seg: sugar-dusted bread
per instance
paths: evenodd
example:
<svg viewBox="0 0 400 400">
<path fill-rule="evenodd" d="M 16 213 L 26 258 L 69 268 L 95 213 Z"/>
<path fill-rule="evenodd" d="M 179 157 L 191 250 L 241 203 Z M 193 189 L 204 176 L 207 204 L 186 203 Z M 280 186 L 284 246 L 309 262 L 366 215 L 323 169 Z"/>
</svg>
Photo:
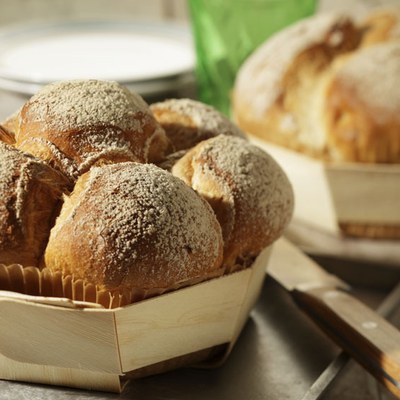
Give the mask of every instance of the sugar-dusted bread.
<svg viewBox="0 0 400 400">
<path fill-rule="evenodd" d="M 63 282 L 63 296 L 72 297 L 79 292 L 80 297 L 105 304 L 126 304 L 200 282 L 250 265 L 263 249 L 271 244 L 281 235 L 291 216 L 293 205 L 293 194 L 287 178 L 274 160 L 258 148 L 249 144 L 241 130 L 214 108 L 193 100 L 174 99 L 148 106 L 140 96 L 111 81 L 79 80 L 54 83 L 47 86 L 25 103 L 21 109 L 2 122 L 0 129 L 0 193 L 3 199 L 0 203 L 0 263 L 32 265 Z"/>
<path fill-rule="evenodd" d="M 272 142 L 328 161 L 378 163 L 398 163 L 400 159 L 400 128 L 399 107 L 400 59 L 399 55 L 400 41 L 400 7 L 372 11 L 360 21 L 334 14 L 324 14 L 311 17 L 283 30 L 268 40 L 248 58 L 239 71 L 235 86 L 233 100 L 233 113 L 240 127 L 247 132 Z"/>
<path fill-rule="evenodd" d="M 7 264 L 18 263 L 24 266 L 37 266 L 46 246 L 49 234 L 61 205 L 62 194 L 67 191 L 68 181 L 64 176 L 43 162 L 6 144 L 0 142 L 0 263 Z"/>
<path fill-rule="evenodd" d="M 371 10 L 361 17 L 346 16 L 334 14 L 320 14 L 301 21 L 277 33 L 257 49 L 243 64 L 238 73 L 233 92 L 232 112 L 239 126 L 247 133 L 287 149 L 296 151 L 330 164 L 344 165 L 357 162 L 359 168 L 366 164 L 400 164 L 400 6 Z M 366 216 L 362 222 L 353 221 L 347 216 L 346 221 L 338 220 L 338 226 L 343 233 L 350 236 L 393 239 L 400 237 L 398 223 L 389 224 L 385 221 L 371 220 Z M 294 181 L 296 188 L 303 183 Z M 382 194 L 382 207 L 384 207 L 384 194 Z"/>
<path fill-rule="evenodd" d="M 172 166 L 172 174 L 181 178 L 207 200 L 213 209 L 222 228 L 224 243 L 224 265 L 230 270 L 246 265 L 246 261 L 252 261 L 261 250 L 272 243 L 282 234 L 292 215 L 294 202 L 292 188 L 285 174 L 278 164 L 264 151 L 241 138 L 222 135 L 201 142 L 188 152 Z"/>
<path fill-rule="evenodd" d="M 162 158 L 169 145 L 168 140 L 163 130 L 154 118 L 147 104 L 141 97 L 115 82 L 91 80 L 76 80 L 54 83 L 45 87 L 24 104 L 18 115 L 15 130 L 16 147 L 37 156 L 61 171 L 73 180 L 96 164 L 128 161 L 151 162 Z"/>
<path fill-rule="evenodd" d="M 327 145 L 331 159 L 357 162 L 372 163 L 400 163 L 400 41 L 390 41 L 363 48 L 349 56 L 346 61 L 338 65 L 326 85 L 325 97 L 321 101 L 324 106 L 324 119 L 325 125 L 321 127 L 321 133 L 326 132 Z"/>
<path fill-rule="evenodd" d="M 400 6 L 393 5 L 386 7 L 380 7 L 367 13 L 360 23 L 364 31 L 362 42 L 362 46 L 368 46 L 383 42 L 400 39 Z"/>
<path fill-rule="evenodd" d="M 101 290 L 124 292 L 133 292 L 132 296 L 147 290 L 165 291 L 223 274 L 221 267 L 223 246 L 221 229 L 211 208 L 205 201 L 179 179 L 167 172 L 153 165 L 128 162 L 93 168 L 79 178 L 71 195 L 66 198 L 61 212 L 51 233 L 45 256 L 45 265 L 52 271 L 58 271 L 95 285 Z"/>
<path fill-rule="evenodd" d="M 257 49 L 244 63 L 238 73 L 234 88 L 232 109 L 236 122 L 246 132 L 289 148 L 305 152 L 310 155 L 327 158 L 331 157 L 331 152 L 327 144 L 327 135 L 323 128 L 326 80 L 331 75 L 331 67 L 338 56 L 348 54 L 360 44 L 362 32 L 349 17 L 327 14 L 323 14 L 305 19 L 277 33 Z"/>
<path fill-rule="evenodd" d="M 220 134 L 245 138 L 245 136 L 241 130 L 225 116 L 220 112 L 214 108 L 201 102 L 190 99 L 168 99 L 168 100 L 152 104 L 150 107 L 156 119 L 164 129 L 173 146 L 175 151 L 179 151 L 186 150 L 194 146 L 201 141 L 220 135 Z"/>
</svg>

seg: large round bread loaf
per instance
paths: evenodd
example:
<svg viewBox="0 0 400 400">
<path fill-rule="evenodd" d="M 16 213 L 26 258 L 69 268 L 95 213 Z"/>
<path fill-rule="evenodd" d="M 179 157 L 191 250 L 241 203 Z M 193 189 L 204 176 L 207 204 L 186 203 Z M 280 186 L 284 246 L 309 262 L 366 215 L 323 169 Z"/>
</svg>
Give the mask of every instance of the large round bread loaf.
<svg viewBox="0 0 400 400">
<path fill-rule="evenodd" d="M 233 110 L 236 121 L 243 130 L 274 143 L 329 161 L 383 163 L 396 163 L 400 161 L 400 134 L 399 101 L 400 63 L 399 50 L 400 46 L 399 9 L 391 11 L 375 11 L 360 22 L 347 17 L 331 14 L 313 16 L 283 30 L 268 40 L 245 61 L 238 74 L 234 89 Z"/>
</svg>

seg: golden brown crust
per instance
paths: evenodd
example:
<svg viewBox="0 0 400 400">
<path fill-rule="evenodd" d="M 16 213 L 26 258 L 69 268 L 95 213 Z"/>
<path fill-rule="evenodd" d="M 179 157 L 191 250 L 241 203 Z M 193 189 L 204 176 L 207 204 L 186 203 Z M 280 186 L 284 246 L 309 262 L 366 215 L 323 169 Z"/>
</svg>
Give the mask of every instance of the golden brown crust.
<svg viewBox="0 0 400 400">
<path fill-rule="evenodd" d="M 290 220 L 293 210 L 293 194 L 291 186 L 285 174 L 274 160 L 267 154 L 257 147 L 240 138 L 222 135 L 201 142 L 176 163 L 172 169 L 172 173 L 182 179 L 208 201 L 214 211 L 221 226 L 224 240 L 224 265 L 230 270 L 243 263 L 247 259 L 258 255 L 260 251 L 279 237 Z"/>
<path fill-rule="evenodd" d="M 244 133 L 224 115 L 212 107 L 200 102 L 190 99 L 170 99 L 164 101 L 152 104 L 150 108 L 156 119 L 164 129 L 175 151 L 187 150 L 202 141 L 222 134 L 245 138 Z"/>
<path fill-rule="evenodd" d="M 368 13 L 366 17 L 361 21 L 361 25 L 365 31 L 362 41 L 362 46 L 370 46 L 375 44 L 392 40 L 396 40 L 400 39 L 400 7 L 392 5 L 391 7 L 379 8 Z"/>
<path fill-rule="evenodd" d="M 100 289 L 113 291 L 159 289 L 165 290 L 187 282 L 196 282 L 222 273 L 221 267 L 223 246 L 221 230 L 211 209 L 207 203 L 181 181 L 170 174 L 151 164 L 122 163 L 100 167 L 96 167 L 80 177 L 71 196 L 67 198 L 51 234 L 45 255 L 45 264 L 50 270 L 72 275 L 95 285 Z"/>
<path fill-rule="evenodd" d="M 8 264 L 17 263 L 27 266 L 37 266 L 44 250 L 52 226 L 60 206 L 62 193 L 66 191 L 69 181 L 62 175 L 34 157 L 25 154 L 10 146 L 0 143 L 0 259 L 0 263 Z"/>
<path fill-rule="evenodd" d="M 17 129 L 18 125 L 19 110 L 6 118 L 2 123 L 1 121 L 0 130 L 0 140 L 4 141 L 6 143 L 13 145 L 15 144 L 15 133 Z M 1 131 L 2 129 L 3 133 Z"/>
<path fill-rule="evenodd" d="M 348 17 L 337 15 L 318 15 L 304 20 L 278 33 L 253 53 L 239 70 L 233 93 L 233 112 L 235 120 L 244 131 L 280 145 L 296 150 L 305 151 L 310 155 L 324 157 L 327 151 L 324 134 L 320 127 L 319 111 L 321 106 L 321 94 L 324 89 L 326 75 L 333 60 L 340 55 L 345 54 L 357 47 L 361 38 L 361 32 Z"/>
<path fill-rule="evenodd" d="M 374 10 L 360 22 L 350 17 L 342 18 L 331 16 L 314 16 L 282 31 L 270 39 L 245 62 L 238 74 L 234 89 L 233 106 L 234 117 L 242 129 L 262 139 L 326 162 L 400 163 L 400 97 L 399 93 L 400 61 L 400 7 L 392 7 L 384 10 Z M 397 237 L 396 228 L 389 226 L 361 226 L 347 221 L 340 226 L 344 234 L 365 237 Z M 334 46 L 336 33 L 343 38 Z"/>
<path fill-rule="evenodd" d="M 327 133 L 327 141 L 330 151 L 330 158 L 338 160 L 371 163 L 400 163 L 400 157 L 400 97 L 398 89 L 400 70 L 400 42 L 390 42 L 369 47 L 356 52 L 337 68 L 327 87 L 326 98 L 325 118 Z"/>
<path fill-rule="evenodd" d="M 0 204 L 0 263 L 41 266 L 72 282 L 72 287 L 88 284 L 91 299 L 99 293 L 124 296 L 124 304 L 192 284 L 233 271 L 239 263 L 242 268 L 248 266 L 265 246 L 269 245 L 281 234 L 291 215 L 293 204 L 291 188 L 280 168 L 263 152 L 246 141 L 242 132 L 229 120 L 213 108 L 188 99 L 166 101 L 153 107 L 163 124 L 180 124 L 180 134 L 171 133 L 172 144 L 144 100 L 114 83 L 94 81 L 70 81 L 50 85 L 34 96 L 9 121 L 10 130 L 0 130 L 0 136 L 9 139 L 15 131 L 16 148 L 5 145 L 4 153 L 16 155 L 11 168 L 10 160 L 0 164 L 0 186 L 5 204 Z M 197 142 L 204 146 L 199 154 L 199 162 L 223 173 L 210 174 L 201 186 L 202 194 L 209 190 L 208 202 L 180 179 L 149 162 L 156 162 L 169 171 L 189 150 Z M 60 196 L 67 186 L 74 187 L 70 196 L 65 195 L 61 206 Z M 209 156 L 202 160 L 203 150 L 210 151 Z M 23 153 L 21 148 L 40 158 Z M 272 203 L 264 208 L 266 198 Z M 189 172 L 195 180 L 196 170 Z M 174 145 L 182 150 L 174 152 Z"/>
<path fill-rule="evenodd" d="M 333 161 L 379 163 L 398 163 L 400 159 L 400 119 L 398 112 L 400 105 L 397 88 L 400 69 L 399 45 L 400 31 L 400 7 L 396 7 L 372 12 L 359 26 L 348 18 L 329 16 L 311 17 L 280 32 L 252 55 L 239 72 L 234 92 L 234 115 L 240 127 L 254 135 L 277 144 L 322 160 Z M 337 33 L 342 39 L 333 46 Z M 280 66 L 272 66 L 273 57 Z"/>
<path fill-rule="evenodd" d="M 83 81 L 69 81 L 48 85 L 26 103 L 20 112 L 16 136 L 16 147 L 44 159 L 74 179 L 97 163 L 111 163 L 125 161 L 152 162 L 162 158 L 169 144 L 164 132 L 152 115 L 147 105 L 139 95 L 130 92 L 115 82 L 87 80 Z"/>
<path fill-rule="evenodd" d="M 6 143 L 10 145 L 14 145 L 15 143 L 15 138 L 13 134 L 9 132 L 6 128 L 0 125 L 0 141 Z"/>
</svg>

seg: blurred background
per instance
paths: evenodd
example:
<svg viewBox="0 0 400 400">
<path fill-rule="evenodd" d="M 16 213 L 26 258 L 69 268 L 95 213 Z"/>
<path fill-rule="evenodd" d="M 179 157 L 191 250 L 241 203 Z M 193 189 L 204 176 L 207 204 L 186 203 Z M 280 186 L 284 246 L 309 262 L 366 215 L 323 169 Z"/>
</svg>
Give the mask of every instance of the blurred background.
<svg viewBox="0 0 400 400">
<path fill-rule="evenodd" d="M 290 1 L 260 0 L 227 2 L 219 0 L 154 0 L 148 1 L 136 0 L 23 0 L 0 0 L 0 121 L 18 109 L 23 102 L 47 82 L 78 77 L 113 79 L 118 80 L 142 94 L 149 103 L 170 97 L 182 97 L 199 98 L 218 107 L 222 112 L 229 113 L 227 100 L 234 75 L 243 58 L 257 45 L 274 31 L 296 20 L 312 13 L 333 10 L 344 10 L 360 14 L 365 8 L 397 1 L 361 0 L 294 0 Z M 246 45 L 235 47 L 235 52 L 220 57 L 228 60 L 227 64 L 218 64 L 213 57 L 217 52 L 219 58 L 223 42 L 215 36 L 224 32 L 233 32 L 229 39 L 236 37 Z M 238 27 L 233 14 L 235 10 L 240 20 L 256 16 L 265 23 L 246 38 L 237 33 Z M 214 71 L 210 71 L 204 60 L 213 64 Z M 207 19 L 207 13 L 215 12 L 214 19 Z M 196 67 L 196 49 L 197 53 L 197 72 Z"/>
</svg>

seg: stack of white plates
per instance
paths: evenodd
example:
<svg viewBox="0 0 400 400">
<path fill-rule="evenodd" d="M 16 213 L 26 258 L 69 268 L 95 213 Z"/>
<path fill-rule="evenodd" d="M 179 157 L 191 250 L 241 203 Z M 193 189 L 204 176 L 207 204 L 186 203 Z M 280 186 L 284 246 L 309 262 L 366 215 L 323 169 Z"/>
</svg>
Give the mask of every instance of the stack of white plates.
<svg viewBox="0 0 400 400">
<path fill-rule="evenodd" d="M 142 21 L 82 21 L 78 20 L 44 23 L 12 27 L 0 31 L 0 89 L 31 95 L 44 85 L 50 82 L 72 79 L 92 79 L 115 80 L 138 92 L 144 97 L 155 96 L 178 89 L 180 85 L 187 85 L 194 82 L 193 73 L 195 59 L 190 31 L 187 27 L 169 23 Z"/>
</svg>

